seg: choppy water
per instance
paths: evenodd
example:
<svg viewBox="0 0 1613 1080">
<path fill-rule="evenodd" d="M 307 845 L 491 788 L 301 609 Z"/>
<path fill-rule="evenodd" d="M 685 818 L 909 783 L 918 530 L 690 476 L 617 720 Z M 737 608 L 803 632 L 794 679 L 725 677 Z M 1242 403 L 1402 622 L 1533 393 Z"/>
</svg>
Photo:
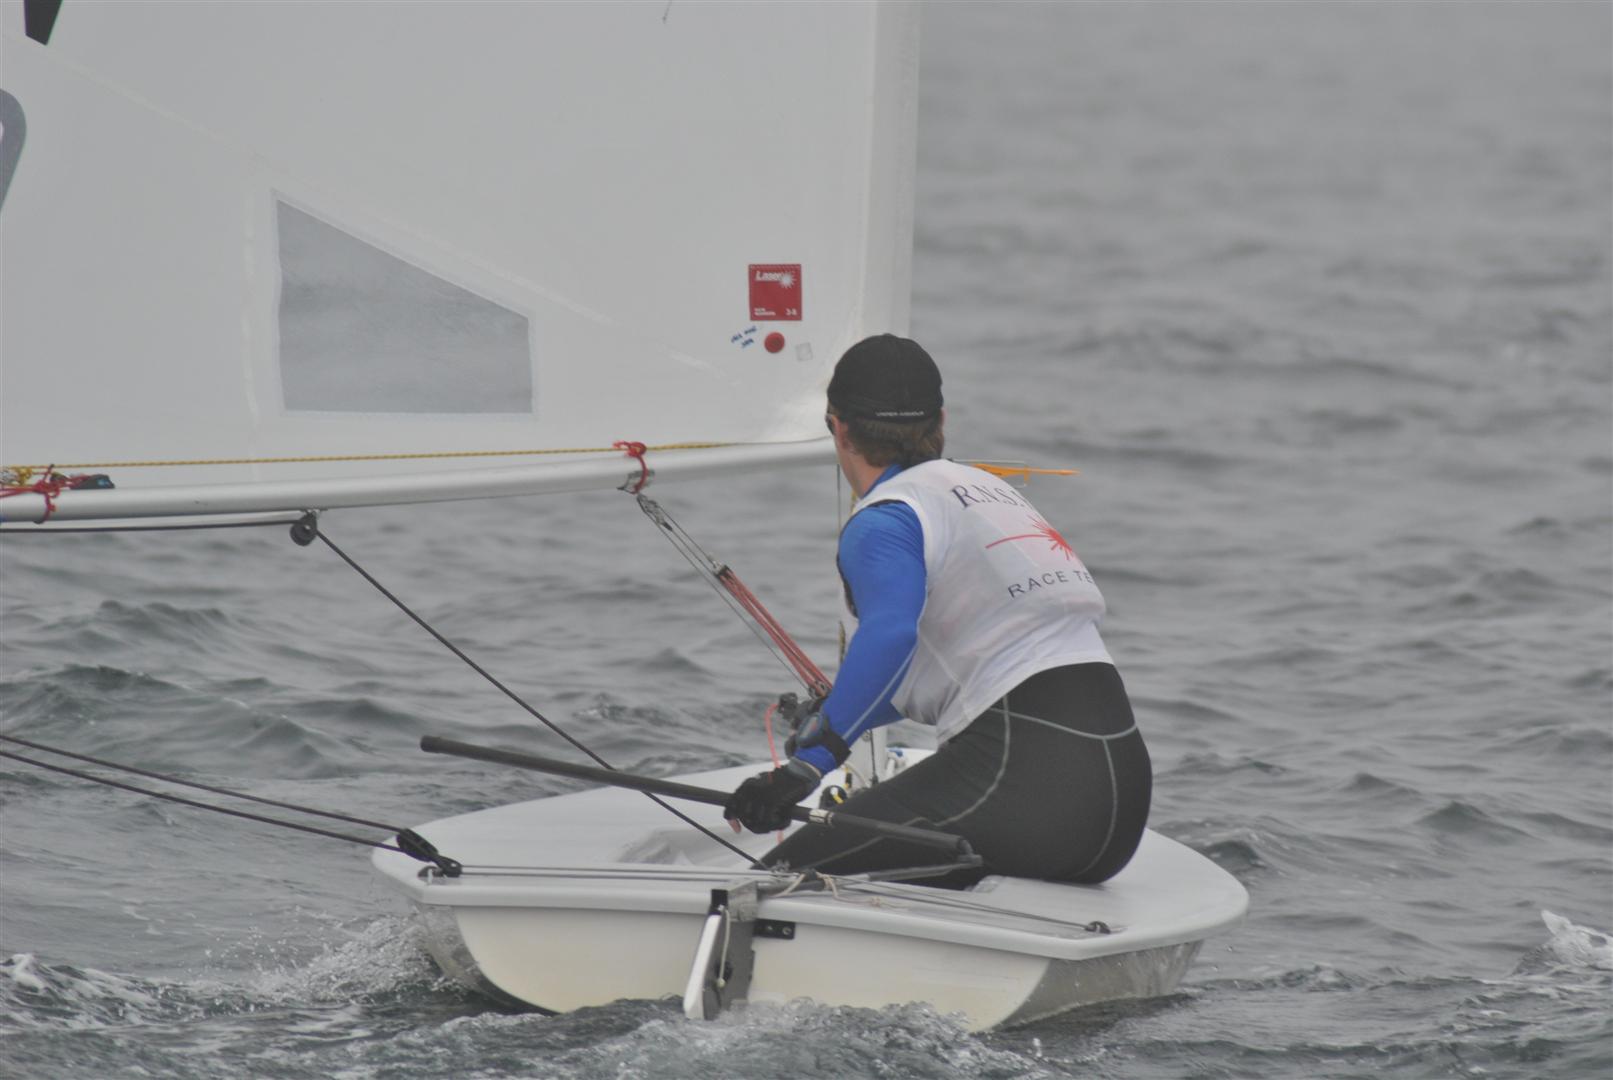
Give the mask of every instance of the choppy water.
<svg viewBox="0 0 1613 1080">
<path fill-rule="evenodd" d="M 953 452 L 1083 469 L 1077 481 L 1038 480 L 1033 497 L 1077 544 L 1112 604 L 1107 637 L 1133 692 L 1158 768 L 1153 824 L 1237 873 L 1253 895 L 1247 927 L 1209 944 L 1178 995 L 1088 1010 L 1012 1032 L 975 1037 L 927 1009 L 761 1008 L 694 1026 L 667 1003 L 625 1003 L 558 1018 L 502 1013 L 442 982 L 421 955 L 403 910 L 369 878 L 362 850 L 217 818 L 5 764 L 0 770 L 0 1075 L 22 1077 L 654 1077 L 663 1076 L 1096 1077 L 1603 1076 L 1613 1065 L 1613 539 L 1613 12 L 1606 4 L 930 6 L 926 16 L 914 328 L 946 367 Z M 421 733 L 513 741 L 531 725 L 322 550 L 296 548 L 279 531 L 7 540 L 1 548 L 0 729 L 267 795 L 409 823 L 553 789 L 560 783 L 416 753 Z M 586 497 L 330 515 L 330 534 L 483 662 L 619 764 L 664 773 L 754 757 L 760 708 L 785 677 L 618 493 Z M 660 492 L 690 530 L 733 562 L 818 656 L 833 655 L 833 478 L 803 474 Z"/>
</svg>

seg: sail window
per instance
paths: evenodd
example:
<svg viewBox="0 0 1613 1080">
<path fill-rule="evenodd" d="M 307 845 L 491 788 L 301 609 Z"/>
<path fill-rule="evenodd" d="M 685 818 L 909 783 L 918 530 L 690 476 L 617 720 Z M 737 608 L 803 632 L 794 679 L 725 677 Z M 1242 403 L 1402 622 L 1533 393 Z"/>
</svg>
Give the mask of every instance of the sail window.
<svg viewBox="0 0 1613 1080">
<path fill-rule="evenodd" d="M 528 318 L 397 257 L 282 201 L 277 206 L 281 291 L 279 309 L 279 364 L 285 408 L 289 411 L 428 414 L 531 413 L 533 400 Z"/>
</svg>

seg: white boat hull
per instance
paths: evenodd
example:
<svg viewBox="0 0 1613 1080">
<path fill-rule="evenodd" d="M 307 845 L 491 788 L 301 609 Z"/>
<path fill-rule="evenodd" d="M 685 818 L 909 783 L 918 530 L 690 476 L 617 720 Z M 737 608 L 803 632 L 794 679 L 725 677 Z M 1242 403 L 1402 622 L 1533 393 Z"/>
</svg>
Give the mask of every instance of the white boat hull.
<svg viewBox="0 0 1613 1080">
<path fill-rule="evenodd" d="M 1248 897 L 1236 880 L 1193 851 L 1150 831 L 1131 866 L 1103 886 L 1078 886 L 993 877 L 964 892 L 895 884 L 861 885 L 848 878 L 837 893 L 803 892 L 762 899 L 758 915 L 777 936 L 756 935 L 749 1000 L 772 1003 L 807 997 L 824 1004 L 875 1008 L 918 1000 L 963 1017 L 972 1030 L 1019 1024 L 1098 1001 L 1163 995 L 1174 990 L 1206 937 L 1241 921 Z M 686 827 L 667 828 L 667 813 L 636 792 L 601 789 L 488 810 L 423 826 L 418 831 L 467 868 L 459 878 L 447 878 L 395 852 L 376 851 L 376 869 L 411 898 L 425 925 L 429 949 L 443 971 L 498 999 L 556 1013 L 623 999 L 659 999 L 683 994 L 714 889 L 770 876 L 741 866 L 736 856 Z M 721 789 L 755 771 L 745 767 L 685 779 Z M 772 844 L 772 837 L 746 837 L 746 846 L 759 852 Z"/>
<path fill-rule="evenodd" d="M 974 1029 L 1022 1024 L 1081 1006 L 1110 1000 L 1161 996 L 1173 992 L 1199 950 L 1200 941 L 1081 960 L 1064 960 L 804 925 L 796 941 L 756 940 L 756 969 L 748 1000 L 778 1003 L 804 997 L 829 1005 L 878 1008 L 905 1001 L 926 1001 L 942 1013 L 962 1013 Z M 617 1000 L 667 998 L 683 991 L 703 916 L 639 915 L 627 919 L 583 911 L 448 907 L 417 905 L 428 932 L 428 948 L 440 969 L 496 1001 L 552 1012 L 564 1012 Z M 803 948 L 824 961 L 801 965 L 797 955 Z"/>
</svg>

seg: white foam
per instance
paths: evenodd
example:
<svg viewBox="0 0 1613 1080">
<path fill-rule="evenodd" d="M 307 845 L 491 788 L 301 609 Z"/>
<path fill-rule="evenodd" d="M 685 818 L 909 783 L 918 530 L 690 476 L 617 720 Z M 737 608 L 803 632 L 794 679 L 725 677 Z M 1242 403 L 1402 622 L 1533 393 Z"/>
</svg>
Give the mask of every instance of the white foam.
<svg viewBox="0 0 1613 1080">
<path fill-rule="evenodd" d="M 251 990 L 271 1000 L 284 1003 L 339 1002 L 385 994 L 407 985 L 442 980 L 427 956 L 415 921 L 401 917 L 382 917 L 366 924 L 347 940 L 325 947 L 320 954 L 292 966 L 260 969 L 250 978 Z"/>
<path fill-rule="evenodd" d="M 1540 914 L 1551 936 L 1545 947 L 1551 956 L 1564 965 L 1608 971 L 1613 971 L 1613 942 L 1608 935 L 1577 924 L 1544 908 Z"/>
<path fill-rule="evenodd" d="M 15 984 L 22 988 L 36 992 L 44 992 L 46 988 L 45 984 L 34 971 L 35 955 L 25 954 L 14 954 L 3 968 Z"/>
<path fill-rule="evenodd" d="M 19 996 L 24 1008 L 7 1012 L 8 1019 L 27 1027 L 58 1027 L 71 1030 L 143 1023 L 163 1010 L 160 987 L 124 976 L 89 968 L 56 967 L 38 962 L 35 954 L 16 954 L 0 965 L 0 971 L 8 975 Z"/>
</svg>

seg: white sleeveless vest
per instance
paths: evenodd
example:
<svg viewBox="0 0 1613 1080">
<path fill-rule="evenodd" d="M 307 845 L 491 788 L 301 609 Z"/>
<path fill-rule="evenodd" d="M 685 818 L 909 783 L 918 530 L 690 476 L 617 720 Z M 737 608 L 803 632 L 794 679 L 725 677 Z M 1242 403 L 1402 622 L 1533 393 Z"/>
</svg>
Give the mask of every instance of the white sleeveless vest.
<svg viewBox="0 0 1613 1080">
<path fill-rule="evenodd" d="M 922 527 L 927 596 L 918 626 L 918 643 L 909 669 L 892 701 L 905 717 L 937 726 L 939 739 L 948 740 L 1005 693 L 1035 673 L 1069 663 L 1112 662 L 1097 629 L 1106 608 L 1100 591 L 1073 549 L 1015 488 L 987 472 L 939 459 L 908 468 L 873 488 L 858 512 L 881 502 L 901 502 L 912 509 Z"/>
</svg>

